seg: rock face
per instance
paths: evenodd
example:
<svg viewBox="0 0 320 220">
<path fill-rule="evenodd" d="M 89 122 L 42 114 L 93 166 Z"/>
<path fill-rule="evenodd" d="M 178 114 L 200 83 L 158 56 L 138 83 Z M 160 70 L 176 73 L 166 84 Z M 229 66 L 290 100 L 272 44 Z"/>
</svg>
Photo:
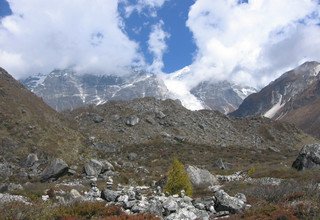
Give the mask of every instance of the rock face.
<svg viewBox="0 0 320 220">
<path fill-rule="evenodd" d="M 68 170 L 68 166 L 63 160 L 58 158 L 59 159 L 54 159 L 45 169 L 42 173 L 41 175 L 41 179 L 42 181 L 46 181 L 50 179 L 56 179 L 66 174 Z"/>
<path fill-rule="evenodd" d="M 293 162 L 292 167 L 298 170 L 310 169 L 311 168 L 320 167 L 320 144 L 318 143 L 315 144 L 305 145 L 301 150 L 296 160 Z"/>
<path fill-rule="evenodd" d="M 200 187 L 206 187 L 218 184 L 218 181 L 215 176 L 211 174 L 208 170 L 200 169 L 194 166 L 192 166 L 188 165 L 186 170 L 190 179 L 190 180 L 193 185 L 193 186 Z"/>
<path fill-rule="evenodd" d="M 238 117 L 257 116 L 263 115 L 263 116 L 277 120 L 293 123 L 306 132 L 315 136 L 320 137 L 320 132 L 318 128 L 320 125 L 320 120 L 319 118 L 320 114 L 318 110 L 320 106 L 320 63 L 316 62 L 306 62 L 297 68 L 285 73 L 280 77 L 265 87 L 259 92 L 251 95 L 246 98 L 236 111 L 232 112 L 230 115 Z"/>
</svg>

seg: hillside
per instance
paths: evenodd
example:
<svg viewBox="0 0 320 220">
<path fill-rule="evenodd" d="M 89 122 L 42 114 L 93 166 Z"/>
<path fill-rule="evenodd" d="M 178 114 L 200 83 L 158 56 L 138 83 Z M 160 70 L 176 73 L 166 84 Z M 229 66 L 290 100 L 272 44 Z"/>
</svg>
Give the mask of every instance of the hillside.
<svg viewBox="0 0 320 220">
<path fill-rule="evenodd" d="M 15 169 L 19 169 L 19 166 L 24 164 L 29 153 L 36 153 L 41 163 L 46 164 L 50 158 L 59 157 L 69 162 L 74 162 L 78 156 L 81 148 L 83 146 L 82 137 L 78 132 L 68 127 L 68 123 L 57 114 L 54 110 L 49 107 L 38 97 L 29 91 L 12 77 L 4 70 L 0 68 L 0 139 L 1 143 L 0 154 L 1 165 L 8 164 Z"/>
</svg>

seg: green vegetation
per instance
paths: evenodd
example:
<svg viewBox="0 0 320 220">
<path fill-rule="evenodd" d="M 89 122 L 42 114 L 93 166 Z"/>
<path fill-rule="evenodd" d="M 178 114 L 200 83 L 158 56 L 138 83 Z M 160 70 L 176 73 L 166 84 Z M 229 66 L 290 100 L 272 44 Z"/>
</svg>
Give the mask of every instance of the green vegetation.
<svg viewBox="0 0 320 220">
<path fill-rule="evenodd" d="M 186 195 L 191 196 L 192 194 L 192 186 L 183 164 L 176 158 L 174 158 L 172 165 L 168 173 L 168 180 L 166 185 L 164 189 L 165 191 L 172 195 L 180 193 L 183 189 L 186 193 Z"/>
</svg>

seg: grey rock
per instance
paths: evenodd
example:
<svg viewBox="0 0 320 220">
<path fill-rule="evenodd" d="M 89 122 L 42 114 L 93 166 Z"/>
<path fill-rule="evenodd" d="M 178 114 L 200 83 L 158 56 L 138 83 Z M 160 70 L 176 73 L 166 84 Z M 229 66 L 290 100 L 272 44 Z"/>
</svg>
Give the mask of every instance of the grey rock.
<svg viewBox="0 0 320 220">
<path fill-rule="evenodd" d="M 71 198 L 74 199 L 78 199 L 82 198 L 81 194 L 75 189 L 71 189 L 70 194 Z"/>
<path fill-rule="evenodd" d="M 237 198 L 241 200 L 245 203 L 247 202 L 246 196 L 242 193 L 238 193 L 234 196 Z"/>
<path fill-rule="evenodd" d="M 227 168 L 227 167 L 221 158 L 219 158 L 215 163 L 216 167 L 217 167 L 222 170 L 228 169 Z"/>
<path fill-rule="evenodd" d="M 41 175 L 41 181 L 46 181 L 50 179 L 57 179 L 62 176 L 68 173 L 68 166 L 66 163 L 66 162 L 61 159 L 57 158 L 52 161 L 51 162 L 44 170 Z"/>
<path fill-rule="evenodd" d="M 200 187 L 206 187 L 218 184 L 218 179 L 207 170 L 198 168 L 194 166 L 192 166 L 188 165 L 186 170 L 190 179 L 190 180 L 193 185 L 193 186 Z"/>
<path fill-rule="evenodd" d="M 164 206 L 162 207 L 170 213 L 173 212 L 176 212 L 177 211 L 179 207 L 177 203 L 173 197 L 171 196 L 169 197 L 164 201 L 162 205 Z"/>
<path fill-rule="evenodd" d="M 192 220 L 197 219 L 197 215 L 193 212 L 187 209 L 187 208 L 183 208 L 179 210 L 175 213 L 173 213 L 166 217 L 165 220 L 175 220 L 179 219 Z"/>
<path fill-rule="evenodd" d="M 87 163 L 86 163 L 84 167 L 85 171 L 85 172 L 87 175 L 88 176 L 93 176 L 97 177 L 101 172 L 103 167 L 103 165 L 100 161 L 93 159 L 92 159 Z"/>
<path fill-rule="evenodd" d="M 127 195 L 120 195 L 117 199 L 118 202 L 127 203 L 129 200 L 129 196 Z"/>
<path fill-rule="evenodd" d="M 138 155 L 135 153 L 129 153 L 128 158 L 129 160 L 133 161 L 137 159 Z"/>
<path fill-rule="evenodd" d="M 161 111 L 156 111 L 156 117 L 160 119 L 162 119 L 166 117 L 166 115 Z"/>
<path fill-rule="evenodd" d="M 138 124 L 140 120 L 137 116 L 131 116 L 127 118 L 126 121 L 126 125 L 130 126 L 134 126 Z"/>
<path fill-rule="evenodd" d="M 31 204 L 26 197 L 18 195 L 11 195 L 6 193 L 4 194 L 0 193 L 0 204 L 16 202 L 21 202 L 28 205 L 32 205 Z"/>
<path fill-rule="evenodd" d="M 120 195 L 121 193 L 118 191 L 116 191 L 108 189 L 104 189 L 102 192 L 101 197 L 102 195 L 102 198 L 108 202 L 115 202 Z"/>
<path fill-rule="evenodd" d="M 114 167 L 109 161 L 103 160 L 102 162 L 101 160 L 102 166 L 103 164 L 102 171 L 103 173 L 109 171 L 114 171 Z"/>
<path fill-rule="evenodd" d="M 9 164 L 10 163 L 3 162 L 5 163 L 0 163 L 0 180 L 3 179 L 5 179 L 9 177 L 13 174 L 11 167 Z"/>
<path fill-rule="evenodd" d="M 160 217 L 162 217 L 163 208 L 161 203 L 160 201 L 156 199 L 153 199 L 149 201 L 149 207 L 147 211 L 149 213 L 156 215 Z"/>
<path fill-rule="evenodd" d="M 96 123 L 100 123 L 104 121 L 104 118 L 103 117 L 99 115 L 95 115 L 93 118 L 93 121 Z"/>
<path fill-rule="evenodd" d="M 135 205 L 131 208 L 131 211 L 134 213 L 142 213 L 147 211 L 148 209 L 149 211 L 149 203 L 146 201 L 137 201 Z"/>
<path fill-rule="evenodd" d="M 219 212 L 220 211 L 228 211 L 231 213 L 237 213 L 243 210 L 245 210 L 244 209 L 246 205 L 244 201 L 238 198 L 229 196 L 227 193 L 222 190 L 218 190 L 214 195 L 216 199 L 215 210 Z"/>
<path fill-rule="evenodd" d="M 31 167 L 32 166 L 39 160 L 37 154 L 32 153 L 28 155 L 25 163 L 27 167 Z"/>
<path fill-rule="evenodd" d="M 320 166 L 320 144 L 318 143 L 314 143 L 316 144 L 311 144 L 303 146 L 303 147 L 299 153 L 299 154 L 295 161 L 293 162 L 292 167 L 298 170 L 301 170 L 313 168 L 319 168 Z"/>
</svg>

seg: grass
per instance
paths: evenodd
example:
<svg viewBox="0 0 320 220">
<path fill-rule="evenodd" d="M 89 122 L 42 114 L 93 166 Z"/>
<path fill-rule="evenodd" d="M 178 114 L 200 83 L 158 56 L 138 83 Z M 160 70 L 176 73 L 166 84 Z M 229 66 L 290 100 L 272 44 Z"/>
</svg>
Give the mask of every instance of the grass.
<svg viewBox="0 0 320 220">
<path fill-rule="evenodd" d="M 20 203 L 15 202 L 11 203 L 8 203 L 0 207 L 0 220 L 13 219 L 38 220 L 52 219 L 67 220 L 103 219 L 108 220 L 118 219 L 119 220 L 158 220 L 161 219 L 151 214 L 147 214 L 141 213 L 142 214 L 129 215 L 124 212 L 120 207 L 112 205 L 108 206 L 103 202 L 78 202 L 66 205 L 59 205 L 57 206 L 50 203 L 42 203 L 36 204 L 31 207 L 27 205 Z"/>
</svg>

